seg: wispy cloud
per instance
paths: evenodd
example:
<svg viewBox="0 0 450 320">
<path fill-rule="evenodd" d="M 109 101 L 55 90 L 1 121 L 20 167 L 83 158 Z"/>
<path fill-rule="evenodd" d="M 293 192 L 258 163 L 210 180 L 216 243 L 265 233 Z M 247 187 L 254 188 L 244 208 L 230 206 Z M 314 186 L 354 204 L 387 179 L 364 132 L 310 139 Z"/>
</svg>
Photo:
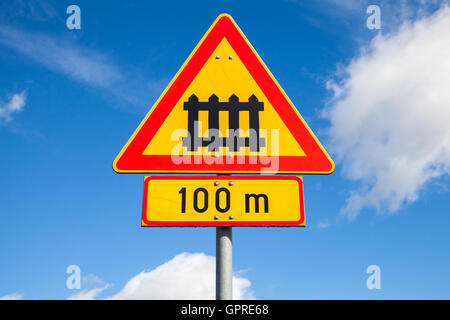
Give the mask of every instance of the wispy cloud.
<svg viewBox="0 0 450 320">
<path fill-rule="evenodd" d="M 305 15 L 303 18 L 314 26 L 330 33 L 334 33 L 338 32 L 342 36 L 342 30 L 336 30 L 337 25 L 349 31 L 345 33 L 349 35 L 358 43 L 366 43 L 371 40 L 371 35 L 376 36 L 379 32 L 384 33 L 394 31 L 406 21 L 415 21 L 423 18 L 433 13 L 445 4 L 450 4 L 450 0 L 380 0 L 376 1 L 370 0 L 326 0 L 318 2 L 297 0 L 284 0 L 308 9 L 315 14 Z M 366 11 L 369 5 L 379 5 L 381 12 L 381 30 L 368 30 L 366 27 L 366 21 L 369 16 Z"/>
<path fill-rule="evenodd" d="M 98 287 L 105 286 L 108 284 L 99 277 L 93 274 L 89 274 L 84 276 L 83 275 L 82 282 L 83 287 L 91 287 L 96 286 Z"/>
<path fill-rule="evenodd" d="M 0 123 L 5 123 L 10 122 L 12 118 L 12 114 L 14 114 L 18 113 L 22 111 L 25 105 L 26 101 L 26 93 L 27 92 L 23 91 L 22 92 L 14 94 L 8 102 L 4 103 L 0 103 Z"/>
<path fill-rule="evenodd" d="M 23 300 L 23 294 L 20 294 L 14 293 L 12 294 L 11 294 L 0 297 L 0 300 Z"/>
<path fill-rule="evenodd" d="M 0 3 L 0 16 L 5 15 L 8 17 L 19 17 L 34 21 L 43 22 L 55 17 L 58 15 L 55 9 L 48 1 L 42 0 L 17 0 L 13 1 L 4 1 Z"/>
<path fill-rule="evenodd" d="M 103 285 L 103 286 L 87 290 L 83 290 L 67 298 L 67 300 L 92 300 L 96 297 L 102 292 L 106 289 L 110 287 L 110 285 L 108 284 Z"/>
<path fill-rule="evenodd" d="M 450 7 L 443 6 L 436 14 L 421 19 L 413 23 L 406 23 L 397 32 L 385 35 L 379 34 L 362 53 L 343 69 L 344 77 L 335 82 L 329 82 L 328 88 L 335 93 L 326 114 L 331 123 L 329 130 L 330 141 L 329 145 L 347 177 L 360 183 L 360 187 L 351 191 L 346 207 L 340 212 L 349 219 L 354 219 L 363 208 L 376 208 L 381 212 L 395 212 L 405 203 L 411 203 L 418 199 L 420 190 L 430 181 L 450 173 L 450 110 L 449 106 L 450 94 L 448 87 L 450 80 Z"/>
<path fill-rule="evenodd" d="M 328 219 L 326 219 L 321 221 L 317 224 L 317 228 L 321 229 L 322 230 L 328 228 L 330 225 L 330 220 Z"/>
<path fill-rule="evenodd" d="M 24 31 L 12 26 L 0 24 L 0 44 L 7 47 L 44 66 L 50 70 L 64 75 L 71 79 L 94 88 L 99 88 L 118 98 L 142 107 L 147 107 L 158 93 L 162 92 L 164 80 L 144 79 L 136 74 L 130 76 L 107 55 L 98 50 L 79 44 L 77 40 L 43 34 L 36 32 Z"/>
<path fill-rule="evenodd" d="M 91 49 L 78 46 L 66 40 L 53 38 L 39 33 L 21 31 L 13 27 L 2 25 L 0 28 L 0 43 L 15 50 L 20 53 L 52 70 L 66 75 L 75 80 L 97 86 L 106 88 L 111 87 L 115 83 L 123 79 L 123 75 L 119 70 L 108 58 L 97 51 Z"/>
</svg>

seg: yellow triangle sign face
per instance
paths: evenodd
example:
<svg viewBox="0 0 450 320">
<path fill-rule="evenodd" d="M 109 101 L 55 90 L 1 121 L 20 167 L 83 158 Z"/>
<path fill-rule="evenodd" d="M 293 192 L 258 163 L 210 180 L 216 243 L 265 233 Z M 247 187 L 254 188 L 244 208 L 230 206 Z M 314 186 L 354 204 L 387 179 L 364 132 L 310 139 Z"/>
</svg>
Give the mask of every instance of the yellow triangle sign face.
<svg viewBox="0 0 450 320">
<path fill-rule="evenodd" d="M 283 139 L 273 142 L 279 144 L 279 148 L 274 148 L 279 155 L 289 155 L 304 156 L 305 154 L 275 110 L 251 76 L 240 59 L 227 40 L 224 38 L 217 47 L 182 96 L 142 154 L 147 155 L 162 155 L 171 154 L 175 144 L 167 143 L 166 137 L 170 137 L 175 128 L 185 128 L 188 123 L 188 112 L 183 110 L 184 104 L 192 94 L 196 95 L 199 101 L 207 101 L 213 94 L 217 96 L 219 101 L 227 102 L 234 93 L 240 100 L 247 101 L 251 95 L 255 95 L 261 101 L 265 101 L 263 111 L 259 116 L 259 129 L 266 139 L 267 143 L 261 148 L 261 152 L 271 155 L 271 129 L 276 127 L 279 131 L 278 135 Z M 230 110 L 218 111 L 219 127 L 219 137 L 228 137 Z M 207 137 L 209 128 L 209 112 L 202 109 L 199 113 L 199 120 L 203 138 Z M 246 136 L 245 132 L 249 130 L 249 111 L 239 111 L 239 129 L 241 129 L 241 135 Z M 211 154 L 207 147 L 199 147 L 193 154 Z M 251 154 L 250 147 L 239 149 L 236 154 Z M 218 154 L 234 154 L 234 152 L 225 147 Z M 174 143 L 179 144 L 184 136 L 180 130 L 181 135 Z M 189 154 L 189 150 L 184 150 L 184 154 Z"/>
<path fill-rule="evenodd" d="M 113 165 L 114 171 L 127 173 L 144 172 L 273 173 L 331 173 L 334 169 L 334 164 L 330 158 L 239 29 L 230 16 L 220 14 L 173 80 L 115 160 Z"/>
</svg>

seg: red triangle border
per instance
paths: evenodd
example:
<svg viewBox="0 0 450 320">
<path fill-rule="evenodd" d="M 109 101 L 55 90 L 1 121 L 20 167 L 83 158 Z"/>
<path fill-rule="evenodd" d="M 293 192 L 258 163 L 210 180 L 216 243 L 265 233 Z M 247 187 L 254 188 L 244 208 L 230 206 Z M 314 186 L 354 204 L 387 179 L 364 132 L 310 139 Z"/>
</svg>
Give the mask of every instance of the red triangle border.
<svg viewBox="0 0 450 320">
<path fill-rule="evenodd" d="M 152 112 L 144 121 L 114 161 L 113 168 L 118 173 L 181 173 L 261 173 L 261 169 L 268 166 L 257 162 L 252 164 L 250 157 L 246 155 L 245 164 L 227 164 L 223 155 L 223 164 L 196 164 L 194 160 L 189 164 L 174 164 L 170 155 L 142 155 L 143 152 L 169 114 L 221 41 L 225 37 L 285 124 L 304 151 L 307 156 L 279 156 L 277 173 L 320 174 L 328 174 L 334 171 L 334 163 L 296 111 L 282 90 L 277 84 L 230 16 L 221 14 L 180 71 L 153 108 Z"/>
</svg>

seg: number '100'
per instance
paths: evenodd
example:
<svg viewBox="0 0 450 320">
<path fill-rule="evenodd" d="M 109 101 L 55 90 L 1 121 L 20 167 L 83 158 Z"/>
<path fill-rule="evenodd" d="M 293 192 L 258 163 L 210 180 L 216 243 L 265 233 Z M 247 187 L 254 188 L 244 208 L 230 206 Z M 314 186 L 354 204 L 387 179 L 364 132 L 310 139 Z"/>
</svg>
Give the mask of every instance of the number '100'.
<svg viewBox="0 0 450 320">
<path fill-rule="evenodd" d="M 209 200 L 209 196 L 208 191 L 204 188 L 196 188 L 193 194 L 193 209 L 197 212 L 202 213 L 208 210 Z M 216 210 L 223 213 L 228 211 L 230 208 L 230 193 L 228 189 L 224 188 L 218 188 L 215 193 L 215 206 Z M 184 213 L 186 212 L 186 188 L 184 187 L 179 190 L 179 194 L 181 194 L 181 212 Z M 222 192 L 225 196 L 225 206 L 221 207 L 220 204 L 220 199 Z M 199 201 L 199 195 L 201 192 L 203 195 L 203 201 Z"/>
</svg>

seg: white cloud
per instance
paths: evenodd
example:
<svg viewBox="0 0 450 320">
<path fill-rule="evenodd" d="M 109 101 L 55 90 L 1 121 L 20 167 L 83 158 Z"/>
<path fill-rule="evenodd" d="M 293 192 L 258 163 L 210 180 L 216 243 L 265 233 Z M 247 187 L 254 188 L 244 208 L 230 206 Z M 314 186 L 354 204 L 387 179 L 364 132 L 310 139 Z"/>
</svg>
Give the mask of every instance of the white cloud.
<svg viewBox="0 0 450 320">
<path fill-rule="evenodd" d="M 20 294 L 14 293 L 12 294 L 11 294 L 0 297 L 0 300 L 23 300 L 23 294 Z"/>
<path fill-rule="evenodd" d="M 330 226 L 330 222 L 329 219 L 327 219 L 320 221 L 317 225 L 317 227 L 320 229 L 325 229 L 329 227 Z"/>
<path fill-rule="evenodd" d="M 95 299 L 96 296 L 106 289 L 110 287 L 110 286 L 111 285 L 107 284 L 102 287 L 100 287 L 88 290 L 83 290 L 67 298 L 67 300 L 91 300 Z"/>
<path fill-rule="evenodd" d="M 382 211 L 385 205 L 389 212 L 395 212 L 405 203 L 410 203 L 416 201 L 420 191 L 429 181 L 450 173 L 450 13 L 450 9 L 444 6 L 431 16 L 404 25 L 395 33 L 388 35 L 379 34 L 366 49 L 345 68 L 346 77 L 338 83 L 330 82 L 328 88 L 335 89 L 333 98 L 324 115 L 332 122 L 329 131 L 330 141 L 329 145 L 347 177 L 360 183 L 360 188 L 352 191 L 346 206 L 341 213 L 350 219 L 354 219 L 364 207 L 374 207 Z"/>
<path fill-rule="evenodd" d="M 215 258 L 201 253 L 181 253 L 169 261 L 152 270 L 142 272 L 130 279 L 121 291 L 110 298 L 113 299 L 215 299 Z M 233 299 L 253 299 L 253 294 L 250 290 L 251 283 L 248 279 L 235 276 L 233 278 Z"/>
<path fill-rule="evenodd" d="M 0 104 L 0 121 L 7 122 L 11 121 L 11 116 L 13 113 L 17 113 L 22 111 L 25 105 L 26 101 L 26 96 L 25 91 L 20 92 L 22 93 L 17 93 L 12 96 L 9 102 L 2 104 Z"/>
<path fill-rule="evenodd" d="M 182 300 L 187 299 L 215 299 L 215 258 L 202 253 L 187 253 L 186 252 L 177 255 L 167 262 L 159 266 L 152 270 L 143 271 L 131 278 L 119 292 L 105 299 L 126 300 L 130 299 L 143 300 L 178 299 Z M 247 278 L 241 277 L 243 272 L 238 272 L 233 278 L 233 299 L 254 299 L 253 293 L 250 289 L 251 283 Z M 95 299 L 99 294 L 111 285 L 107 284 L 105 286 L 83 291 L 68 298 L 73 299 L 85 300 Z"/>
</svg>

